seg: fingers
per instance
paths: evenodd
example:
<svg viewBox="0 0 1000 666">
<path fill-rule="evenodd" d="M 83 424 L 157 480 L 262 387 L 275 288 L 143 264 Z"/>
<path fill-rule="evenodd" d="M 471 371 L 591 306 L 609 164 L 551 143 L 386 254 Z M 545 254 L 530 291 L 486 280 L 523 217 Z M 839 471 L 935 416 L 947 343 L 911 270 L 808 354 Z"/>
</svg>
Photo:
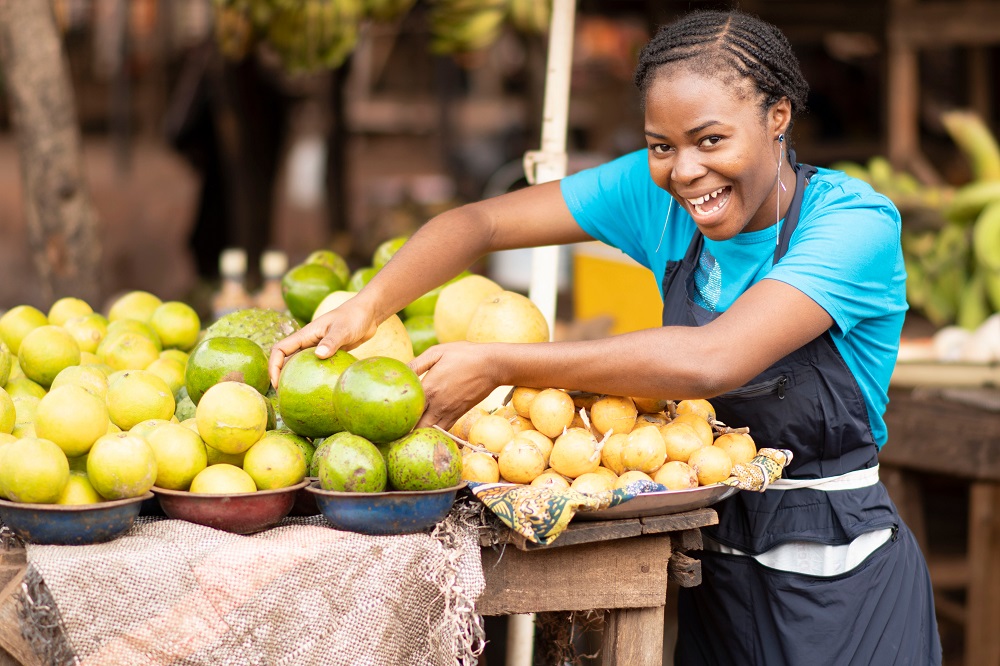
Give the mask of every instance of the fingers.
<svg viewBox="0 0 1000 666">
<path fill-rule="evenodd" d="M 419 376 L 423 375 L 441 359 L 441 353 L 437 346 L 429 349 L 408 363 L 408 366 Z"/>
<path fill-rule="evenodd" d="M 279 379 L 280 373 L 286 359 L 297 351 L 314 346 L 323 337 L 322 329 L 308 325 L 292 334 L 273 345 L 270 356 L 268 372 L 272 386 L 276 387 Z"/>
</svg>

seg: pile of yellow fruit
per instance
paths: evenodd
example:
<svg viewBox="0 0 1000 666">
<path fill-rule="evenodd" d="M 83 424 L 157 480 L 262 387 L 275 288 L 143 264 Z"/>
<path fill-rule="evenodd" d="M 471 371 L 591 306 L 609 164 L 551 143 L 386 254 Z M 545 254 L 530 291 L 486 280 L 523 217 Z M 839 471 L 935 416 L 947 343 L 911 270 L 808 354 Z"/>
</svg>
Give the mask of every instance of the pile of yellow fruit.
<svg viewBox="0 0 1000 666">
<path fill-rule="evenodd" d="M 717 483 L 729 478 L 735 464 L 749 462 L 756 454 L 756 446 L 746 428 L 729 428 L 716 421 L 714 407 L 706 400 L 657 400 L 573 392 L 552 388 L 515 387 L 509 402 L 491 413 L 478 406 L 470 410 L 451 428 L 451 434 L 464 442 L 463 479 L 478 482 L 505 482 L 555 488 L 570 488 L 585 493 L 596 493 L 623 487 L 637 480 L 651 480 L 671 490 L 683 490 Z"/>
</svg>

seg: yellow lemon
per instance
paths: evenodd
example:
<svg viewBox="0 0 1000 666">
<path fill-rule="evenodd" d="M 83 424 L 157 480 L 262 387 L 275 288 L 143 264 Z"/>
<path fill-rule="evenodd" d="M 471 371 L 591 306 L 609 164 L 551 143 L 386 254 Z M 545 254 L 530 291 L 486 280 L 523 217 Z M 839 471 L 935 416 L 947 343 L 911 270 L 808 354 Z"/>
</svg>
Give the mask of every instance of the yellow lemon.
<svg viewBox="0 0 1000 666">
<path fill-rule="evenodd" d="M 168 420 L 174 415 L 175 401 L 168 385 L 159 377 L 152 373 L 142 370 L 124 372 L 117 376 L 109 377 L 109 384 L 107 396 L 107 405 L 111 421 L 120 428 L 127 431 L 137 424 L 148 419 L 157 419 Z"/>
<path fill-rule="evenodd" d="M 50 386 L 56 375 L 65 368 L 80 363 L 80 348 L 75 339 L 62 327 L 47 325 L 36 328 L 28 333 L 21 341 L 18 354 L 19 364 L 26 377 L 46 388 Z"/>
<path fill-rule="evenodd" d="M 160 358 L 165 358 L 174 360 L 178 362 L 183 366 L 186 367 L 190 353 L 176 349 L 164 349 L 160 354 Z"/>
<path fill-rule="evenodd" d="M 164 302 L 154 310 L 149 323 L 160 338 L 164 349 L 178 349 L 184 351 L 190 350 L 197 343 L 201 330 L 201 321 L 196 311 L 187 304 L 177 301 Z"/>
<path fill-rule="evenodd" d="M 12 432 L 16 423 L 16 411 L 14 403 L 7 391 L 0 387 L 0 433 L 7 434 Z"/>
<path fill-rule="evenodd" d="M 98 313 L 90 313 L 70 319 L 61 325 L 76 339 L 82 352 L 94 353 L 107 333 L 108 323 L 105 317 Z"/>
<path fill-rule="evenodd" d="M 97 354 L 98 358 L 114 370 L 143 370 L 159 358 L 159 351 L 151 338 L 134 332 L 123 332 L 119 334 L 107 336 L 98 347 Z"/>
<path fill-rule="evenodd" d="M 123 432 L 101 436 L 94 444 L 87 456 L 87 474 L 95 490 L 106 499 L 124 499 L 144 495 L 154 484 L 157 474 L 157 465 L 154 452 L 144 438 Z"/>
<path fill-rule="evenodd" d="M 149 322 L 154 312 L 162 303 L 161 299 L 148 292 L 137 290 L 127 293 L 115 299 L 108 311 L 108 318 L 111 322 L 122 319 L 134 319 L 145 322 Z"/>
<path fill-rule="evenodd" d="M 106 398 L 108 383 L 107 375 L 97 366 L 89 365 L 68 366 L 62 370 L 53 381 L 50 387 L 50 391 L 62 386 L 69 385 L 78 386 L 97 397 L 103 402 Z"/>
<path fill-rule="evenodd" d="M 59 326 L 63 326 L 68 320 L 81 316 L 93 313 L 93 308 L 85 301 L 81 299 L 73 297 L 65 297 L 56 300 L 50 308 L 47 317 L 50 324 Z"/>
<path fill-rule="evenodd" d="M 23 376 L 8 381 L 4 388 L 12 398 L 19 396 L 31 396 L 39 399 L 47 393 L 46 389 L 37 383 Z"/>
<path fill-rule="evenodd" d="M 147 440 L 154 452 L 157 464 L 156 486 L 176 490 L 188 490 L 194 478 L 208 466 L 206 447 L 199 435 L 194 431 L 179 424 L 169 423 L 149 433 Z"/>
<path fill-rule="evenodd" d="M 253 387 L 240 382 L 226 381 L 210 387 L 204 394 L 198 404 L 196 411 L 198 430 L 207 445 L 225 453 L 236 454 L 245 452 L 263 436 L 267 428 L 268 414 L 266 399 Z"/>
<path fill-rule="evenodd" d="M 69 463 L 63 451 L 53 442 L 43 439 L 28 437 L 3 446 L 3 463 L 0 467 L 0 488 L 11 501 L 29 503 L 56 503 L 69 479 Z"/>
<path fill-rule="evenodd" d="M 134 319 L 121 319 L 109 323 L 105 335 L 105 339 L 114 337 L 120 334 L 127 333 L 137 333 L 151 340 L 156 348 L 158 354 L 163 350 L 162 342 L 157 333 L 149 323 Z"/>
<path fill-rule="evenodd" d="M 0 317 L 0 338 L 13 354 L 17 354 L 22 340 L 30 332 L 36 328 L 49 324 L 46 315 L 36 308 L 26 305 L 19 305 L 10 309 Z"/>
<path fill-rule="evenodd" d="M 148 439 L 148 436 L 154 431 L 158 429 L 162 426 L 170 424 L 172 421 L 158 418 L 154 418 L 145 420 L 135 425 L 129 429 L 129 433 L 135 435 Z"/>
<path fill-rule="evenodd" d="M 164 380 L 170 388 L 172 393 L 176 395 L 179 390 L 185 386 L 185 375 L 186 369 L 183 364 L 171 358 L 166 358 L 161 356 L 145 367 L 145 370 L 158 376 Z"/>
<path fill-rule="evenodd" d="M 52 441 L 60 447 L 68 457 L 76 457 L 87 453 L 98 438 L 106 434 L 109 421 L 107 408 L 104 401 L 78 386 L 66 385 L 52 390 L 39 401 L 34 418 L 35 430 L 38 437 Z"/>
<path fill-rule="evenodd" d="M 251 476 L 242 469 L 231 464 L 219 463 L 205 468 L 193 480 L 190 487 L 190 492 L 202 494 L 241 494 L 257 491 L 256 486 Z"/>
<path fill-rule="evenodd" d="M 68 481 L 56 503 L 66 505 L 85 505 L 98 503 L 104 501 L 104 498 L 94 489 L 87 476 L 85 471 L 75 471 L 71 469 Z"/>
<path fill-rule="evenodd" d="M 257 489 L 264 490 L 282 488 L 297 484 L 305 478 L 308 468 L 304 453 L 296 443 L 277 434 L 268 433 L 246 451 L 242 467 L 252 478 Z"/>
</svg>

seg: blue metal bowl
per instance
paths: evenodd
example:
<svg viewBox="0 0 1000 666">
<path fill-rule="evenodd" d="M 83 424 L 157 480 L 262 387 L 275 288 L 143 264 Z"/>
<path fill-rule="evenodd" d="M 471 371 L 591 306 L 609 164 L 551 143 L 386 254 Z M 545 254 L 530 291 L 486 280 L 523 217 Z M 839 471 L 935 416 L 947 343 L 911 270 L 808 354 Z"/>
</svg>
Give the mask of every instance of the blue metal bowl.
<svg viewBox="0 0 1000 666">
<path fill-rule="evenodd" d="M 455 500 L 458 491 L 466 486 L 463 480 L 459 485 L 444 489 L 429 491 L 396 491 L 373 493 L 342 492 L 323 490 L 316 481 L 306 488 L 315 498 L 320 511 L 335 528 L 370 535 L 394 535 L 420 532 L 431 528 L 447 516 Z"/>
<path fill-rule="evenodd" d="M 25 542 L 49 545 L 84 545 L 109 541 L 130 529 L 144 501 L 153 497 L 151 492 L 139 497 L 84 505 L 69 505 L 18 503 L 0 500 L 0 520 Z"/>
</svg>

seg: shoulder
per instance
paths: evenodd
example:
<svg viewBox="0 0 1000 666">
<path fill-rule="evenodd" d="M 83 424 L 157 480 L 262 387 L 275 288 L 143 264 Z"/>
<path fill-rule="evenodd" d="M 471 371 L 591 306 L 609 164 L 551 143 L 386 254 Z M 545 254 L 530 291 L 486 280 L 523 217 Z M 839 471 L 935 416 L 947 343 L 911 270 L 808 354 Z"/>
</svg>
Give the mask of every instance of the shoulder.
<svg viewBox="0 0 1000 666">
<path fill-rule="evenodd" d="M 899 212 L 889 198 L 875 191 L 868 183 L 839 171 L 820 168 L 810 181 L 803 198 L 803 220 L 815 218 L 843 217 L 844 221 L 860 225 L 868 225 L 874 222 L 896 229 L 897 234 L 901 224 Z"/>
</svg>

